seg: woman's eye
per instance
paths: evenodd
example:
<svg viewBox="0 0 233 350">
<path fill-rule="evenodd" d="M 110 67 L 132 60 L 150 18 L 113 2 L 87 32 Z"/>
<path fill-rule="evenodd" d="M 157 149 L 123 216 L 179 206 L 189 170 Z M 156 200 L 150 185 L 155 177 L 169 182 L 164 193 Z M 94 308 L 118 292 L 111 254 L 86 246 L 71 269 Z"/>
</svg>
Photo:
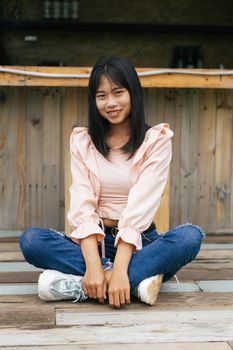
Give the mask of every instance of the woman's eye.
<svg viewBox="0 0 233 350">
<path fill-rule="evenodd" d="M 116 94 L 120 94 L 124 91 L 122 90 L 118 90 L 117 89 Z"/>
<path fill-rule="evenodd" d="M 104 94 L 100 94 L 95 97 L 99 98 L 104 98 L 106 96 Z"/>
</svg>

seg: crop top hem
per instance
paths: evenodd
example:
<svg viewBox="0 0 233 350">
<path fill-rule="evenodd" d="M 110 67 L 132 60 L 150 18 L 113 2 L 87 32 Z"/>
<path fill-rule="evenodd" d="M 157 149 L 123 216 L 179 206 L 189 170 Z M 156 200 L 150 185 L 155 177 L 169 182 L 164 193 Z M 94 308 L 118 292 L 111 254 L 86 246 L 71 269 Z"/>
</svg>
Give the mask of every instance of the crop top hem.
<svg viewBox="0 0 233 350">
<path fill-rule="evenodd" d="M 119 221 L 119 215 L 115 215 L 113 214 L 109 215 L 109 213 L 104 210 L 98 210 L 98 216 L 102 218 L 105 218 L 111 220 L 115 220 Z"/>
</svg>

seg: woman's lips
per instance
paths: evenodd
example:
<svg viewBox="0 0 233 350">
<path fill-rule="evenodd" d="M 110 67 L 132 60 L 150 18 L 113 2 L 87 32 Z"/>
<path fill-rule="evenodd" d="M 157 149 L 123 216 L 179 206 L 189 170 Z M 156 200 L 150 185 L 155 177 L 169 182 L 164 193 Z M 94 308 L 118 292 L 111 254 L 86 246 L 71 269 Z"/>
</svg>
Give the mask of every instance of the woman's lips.
<svg viewBox="0 0 233 350">
<path fill-rule="evenodd" d="M 122 110 L 114 110 L 116 111 L 111 111 L 107 112 L 109 116 L 114 117 L 114 116 L 118 116 L 121 111 Z"/>
</svg>

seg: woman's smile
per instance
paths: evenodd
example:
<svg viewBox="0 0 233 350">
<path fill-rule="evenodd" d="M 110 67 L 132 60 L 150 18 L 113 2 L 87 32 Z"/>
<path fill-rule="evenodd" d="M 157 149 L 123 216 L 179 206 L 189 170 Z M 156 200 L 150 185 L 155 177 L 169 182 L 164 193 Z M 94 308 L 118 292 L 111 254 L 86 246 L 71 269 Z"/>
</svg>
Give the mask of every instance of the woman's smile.
<svg viewBox="0 0 233 350">
<path fill-rule="evenodd" d="M 112 110 L 114 111 L 109 111 L 107 112 L 110 117 L 115 117 L 119 116 L 119 115 L 121 111 L 122 110 Z"/>
</svg>

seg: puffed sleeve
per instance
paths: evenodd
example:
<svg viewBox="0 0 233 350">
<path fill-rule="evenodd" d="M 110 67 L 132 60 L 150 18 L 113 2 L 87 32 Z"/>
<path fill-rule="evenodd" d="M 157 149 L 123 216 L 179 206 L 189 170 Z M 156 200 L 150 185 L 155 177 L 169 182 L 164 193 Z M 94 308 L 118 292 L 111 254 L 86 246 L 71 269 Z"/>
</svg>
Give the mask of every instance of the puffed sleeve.
<svg viewBox="0 0 233 350">
<path fill-rule="evenodd" d="M 72 184 L 70 188 L 70 208 L 68 212 L 67 217 L 69 223 L 74 229 L 70 235 L 70 236 L 75 238 L 80 239 L 84 238 L 92 234 L 98 234 L 98 240 L 101 240 L 106 235 L 99 225 L 100 220 L 98 215 L 96 211 L 97 206 L 98 198 L 95 194 L 92 187 L 89 176 L 90 170 L 86 166 L 82 158 L 78 149 L 78 141 L 76 136 L 73 131 L 70 138 L 71 171 L 72 179 Z"/>
<path fill-rule="evenodd" d="M 171 162 L 172 152 L 171 139 L 173 132 L 166 127 L 163 127 L 160 132 L 156 140 L 150 145 L 145 158 L 140 166 L 139 175 L 136 182 L 130 190 L 127 203 L 119 218 L 118 227 L 119 230 L 115 242 L 115 248 L 117 245 L 120 238 L 124 241 L 132 244 L 135 246 L 135 250 L 140 250 L 142 247 L 141 233 L 148 228 L 153 220 L 155 214 L 159 207 L 163 192 L 165 188 L 168 175 L 170 160 Z"/>
</svg>

